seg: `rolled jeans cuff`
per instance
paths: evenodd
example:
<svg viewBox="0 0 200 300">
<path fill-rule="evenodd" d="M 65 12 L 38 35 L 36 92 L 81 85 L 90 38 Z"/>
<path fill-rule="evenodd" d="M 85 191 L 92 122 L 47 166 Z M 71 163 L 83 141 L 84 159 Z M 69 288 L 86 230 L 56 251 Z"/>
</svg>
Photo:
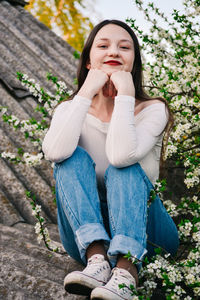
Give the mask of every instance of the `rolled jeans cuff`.
<svg viewBox="0 0 200 300">
<path fill-rule="evenodd" d="M 98 223 L 89 223 L 83 225 L 76 231 L 75 236 L 76 242 L 79 250 L 80 256 L 84 263 L 87 263 L 86 258 L 85 253 L 86 255 L 86 250 L 91 243 L 95 241 L 103 240 L 105 244 L 105 247 L 108 247 L 109 242 L 110 244 L 110 239 L 102 224 Z"/>
<path fill-rule="evenodd" d="M 138 269 L 139 270 L 140 270 L 142 262 L 142 260 L 147 251 L 144 247 L 135 240 L 134 239 L 127 236 L 121 235 L 115 235 L 111 241 L 110 244 L 107 254 L 110 262 L 113 268 L 116 265 L 117 261 L 117 256 L 120 254 L 125 255 L 129 253 L 130 253 L 132 258 L 136 258 L 135 262 Z"/>
</svg>

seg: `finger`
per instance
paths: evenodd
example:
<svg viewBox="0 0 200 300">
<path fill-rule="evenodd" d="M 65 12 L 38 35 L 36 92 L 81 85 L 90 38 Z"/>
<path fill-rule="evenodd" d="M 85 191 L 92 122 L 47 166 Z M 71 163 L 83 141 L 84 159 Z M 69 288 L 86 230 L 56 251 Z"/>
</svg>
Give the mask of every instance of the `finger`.
<svg viewBox="0 0 200 300">
<path fill-rule="evenodd" d="M 114 99 L 117 94 L 117 91 L 114 87 L 113 92 L 112 98 Z"/>
<path fill-rule="evenodd" d="M 106 98 L 107 97 L 109 96 L 108 89 L 108 82 L 106 82 L 102 89 L 103 94 Z"/>
<path fill-rule="evenodd" d="M 109 97 L 112 97 L 113 91 L 113 85 L 111 81 L 109 79 L 108 90 Z"/>
<path fill-rule="evenodd" d="M 115 88 L 112 82 L 111 81 L 110 87 L 111 85 L 110 90 L 110 97 L 113 98 L 115 94 Z"/>
<path fill-rule="evenodd" d="M 113 82 L 111 81 L 110 80 L 112 89 L 111 92 L 110 97 L 114 98 L 116 96 L 117 92 L 117 91 Z"/>
</svg>

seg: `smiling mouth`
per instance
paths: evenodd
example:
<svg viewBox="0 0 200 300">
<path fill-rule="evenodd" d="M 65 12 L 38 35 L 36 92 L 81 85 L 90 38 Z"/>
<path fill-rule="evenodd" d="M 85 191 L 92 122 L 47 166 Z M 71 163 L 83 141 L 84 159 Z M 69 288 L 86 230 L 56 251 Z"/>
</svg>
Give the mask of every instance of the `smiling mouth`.
<svg viewBox="0 0 200 300">
<path fill-rule="evenodd" d="M 121 63 L 117 61 L 111 60 L 106 62 L 104 63 L 106 64 L 115 66 L 120 65 L 121 65 Z"/>
</svg>

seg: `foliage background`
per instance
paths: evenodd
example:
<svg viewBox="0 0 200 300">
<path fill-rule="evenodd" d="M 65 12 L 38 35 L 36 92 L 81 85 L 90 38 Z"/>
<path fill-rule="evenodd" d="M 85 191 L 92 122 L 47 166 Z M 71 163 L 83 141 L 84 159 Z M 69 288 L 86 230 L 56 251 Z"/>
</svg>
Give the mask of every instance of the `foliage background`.
<svg viewBox="0 0 200 300">
<path fill-rule="evenodd" d="M 65 40 L 73 47 L 77 50 L 81 51 L 83 47 L 85 39 L 88 33 L 93 27 L 93 25 L 89 18 L 82 13 L 82 11 L 91 6 L 89 2 L 88 4 L 87 1 L 79 0 L 46 0 L 48 1 L 40 0 L 30 0 L 28 5 L 25 8 L 35 17 L 55 32 Z"/>
</svg>

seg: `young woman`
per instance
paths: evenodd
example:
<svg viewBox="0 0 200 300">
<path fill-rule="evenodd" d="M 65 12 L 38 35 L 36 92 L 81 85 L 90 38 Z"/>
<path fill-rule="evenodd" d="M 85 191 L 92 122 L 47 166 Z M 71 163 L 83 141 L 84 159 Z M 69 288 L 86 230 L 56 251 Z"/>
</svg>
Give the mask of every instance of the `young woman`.
<svg viewBox="0 0 200 300">
<path fill-rule="evenodd" d="M 65 277 L 64 284 L 67 292 L 84 295 L 91 295 L 91 299 L 132 299 L 131 292 L 127 287 L 120 289 L 118 285 L 123 283 L 129 287 L 131 283 L 136 287 L 138 283 L 138 273 L 145 255 L 155 255 L 153 245 L 161 247 L 173 255 L 177 252 L 178 244 L 177 228 L 163 206 L 158 196 L 148 207 L 150 192 L 159 176 L 159 165 L 163 134 L 170 122 L 171 115 L 166 102 L 162 99 L 152 99 L 144 91 L 142 85 L 142 66 L 138 40 L 130 27 L 118 20 L 105 20 L 95 27 L 88 38 L 82 53 L 78 70 L 78 88 L 73 96 L 73 100 L 63 102 L 56 108 L 50 128 L 45 137 L 43 144 L 43 150 L 48 160 L 56 162 L 54 172 L 56 183 L 56 189 L 58 212 L 58 223 L 61 240 L 68 254 L 76 260 L 86 265 L 85 270 L 70 273 Z M 132 261 L 124 257 L 129 252 L 131 253 Z"/>
</svg>

